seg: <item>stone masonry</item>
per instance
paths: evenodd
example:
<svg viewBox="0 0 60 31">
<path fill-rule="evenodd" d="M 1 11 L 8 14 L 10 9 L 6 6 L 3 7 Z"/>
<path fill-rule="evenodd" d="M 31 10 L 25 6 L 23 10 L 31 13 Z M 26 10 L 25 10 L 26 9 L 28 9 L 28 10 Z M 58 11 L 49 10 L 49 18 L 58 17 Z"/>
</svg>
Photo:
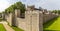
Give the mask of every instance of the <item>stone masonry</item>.
<svg viewBox="0 0 60 31">
<path fill-rule="evenodd" d="M 25 17 L 24 18 L 20 18 L 20 10 L 16 9 L 14 13 L 10 13 L 8 16 L 4 16 L 8 19 L 5 19 L 9 22 L 10 26 L 13 26 L 11 25 L 16 26 L 24 30 L 25 31 L 43 31 L 43 23 L 45 23 L 51 19 L 55 18 L 56 16 L 57 18 L 57 15 L 47 11 L 45 12 L 44 10 L 44 13 L 42 9 L 42 11 L 39 9 L 37 9 L 33 6 L 28 6 L 25 12 Z"/>
</svg>

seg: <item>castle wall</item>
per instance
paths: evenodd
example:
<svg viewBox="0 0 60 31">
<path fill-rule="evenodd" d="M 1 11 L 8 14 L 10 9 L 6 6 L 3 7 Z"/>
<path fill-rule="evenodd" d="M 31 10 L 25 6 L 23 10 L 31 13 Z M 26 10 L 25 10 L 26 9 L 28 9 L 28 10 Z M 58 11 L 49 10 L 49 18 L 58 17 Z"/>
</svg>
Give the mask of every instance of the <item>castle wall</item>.
<svg viewBox="0 0 60 31">
<path fill-rule="evenodd" d="M 5 15 L 6 14 L 2 13 L 2 19 L 5 20 Z"/>
<path fill-rule="evenodd" d="M 20 18 L 20 10 L 15 10 L 15 15 L 16 21 L 15 25 L 20 28 L 24 30 L 26 30 L 26 22 L 25 18 Z"/>
<path fill-rule="evenodd" d="M 32 18 L 31 14 L 32 16 L 31 11 L 26 11 L 25 13 L 26 25 L 26 31 L 33 31 L 31 30 L 32 26 L 32 22 L 31 24 L 32 20 L 31 22 Z"/>
<path fill-rule="evenodd" d="M 17 18 L 16 22 L 16 26 L 24 30 L 26 30 L 26 20 L 21 18 Z"/>
<path fill-rule="evenodd" d="M 20 17 L 20 10 L 19 9 L 15 9 L 15 15 L 18 17 Z"/>
<path fill-rule="evenodd" d="M 39 19 L 39 11 L 27 11 L 25 15 L 26 15 L 26 17 L 27 23 L 26 21 L 27 25 L 27 31 L 39 31 L 39 21 L 38 23 Z M 27 15 L 28 15 L 28 16 L 27 17 Z"/>
<path fill-rule="evenodd" d="M 43 31 L 43 12 L 41 10 L 39 13 L 39 31 Z"/>
<path fill-rule="evenodd" d="M 12 26 L 12 13 L 11 13 L 7 15 L 6 14 L 6 19 L 10 26 Z"/>
<path fill-rule="evenodd" d="M 42 13 L 40 14 L 38 10 L 37 11 L 27 11 L 25 12 L 25 18 L 24 19 L 23 18 L 17 18 L 16 23 L 18 23 L 16 24 L 18 27 L 25 30 L 25 31 L 39 31 L 40 30 L 42 31 L 42 29 L 43 27 L 41 26 L 43 23 L 42 23 L 43 20 L 41 18 L 42 17 Z M 40 19 L 39 19 L 39 16 L 40 16 Z M 39 22 L 39 21 L 41 21 Z M 41 16 L 40 15 L 41 15 Z M 41 20 L 40 19 L 41 19 Z M 17 25 L 18 24 L 18 25 Z"/>
<path fill-rule="evenodd" d="M 39 31 L 39 21 L 38 23 L 39 19 L 39 11 L 37 10 L 38 11 L 33 11 L 32 14 L 31 23 L 32 25 L 32 29 L 31 27 L 32 31 Z"/>
<path fill-rule="evenodd" d="M 13 24 L 16 26 L 26 31 L 43 31 L 43 23 L 44 23 L 50 20 L 51 19 L 55 18 L 56 16 L 57 18 L 56 14 L 48 13 L 44 13 L 43 15 L 43 12 L 38 10 L 32 10 L 34 11 L 28 10 L 30 11 L 25 11 L 25 18 L 21 18 L 19 17 L 20 13 L 20 11 L 16 10 L 15 9 L 15 14 L 13 14 L 14 15 L 13 17 L 12 14 L 11 12 L 7 17 L 7 20 L 11 26 Z M 14 21 L 12 20 L 13 18 L 14 17 Z M 12 22 L 13 22 L 13 23 L 12 24 Z"/>
<path fill-rule="evenodd" d="M 52 13 L 46 13 L 44 14 L 43 15 L 43 22 L 45 23 L 50 20 L 56 17 L 57 17 L 57 15 Z"/>
</svg>

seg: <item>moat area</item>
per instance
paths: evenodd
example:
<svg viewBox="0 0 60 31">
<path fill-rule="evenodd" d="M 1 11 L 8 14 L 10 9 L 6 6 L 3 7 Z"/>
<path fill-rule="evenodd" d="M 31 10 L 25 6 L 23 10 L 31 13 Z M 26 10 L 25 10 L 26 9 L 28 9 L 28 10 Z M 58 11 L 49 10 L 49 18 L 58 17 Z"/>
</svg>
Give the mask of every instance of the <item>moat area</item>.
<svg viewBox="0 0 60 31">
<path fill-rule="evenodd" d="M 60 17 L 56 17 L 58 18 L 54 18 L 53 20 L 49 21 L 45 24 L 44 25 L 44 31 L 60 31 Z"/>
</svg>

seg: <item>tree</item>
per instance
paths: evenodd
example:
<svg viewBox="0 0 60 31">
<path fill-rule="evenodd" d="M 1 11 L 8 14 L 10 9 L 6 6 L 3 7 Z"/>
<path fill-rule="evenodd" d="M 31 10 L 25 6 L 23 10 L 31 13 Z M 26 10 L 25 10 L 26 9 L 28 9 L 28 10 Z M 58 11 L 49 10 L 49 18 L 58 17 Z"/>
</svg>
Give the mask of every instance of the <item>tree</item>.
<svg viewBox="0 0 60 31">
<path fill-rule="evenodd" d="M 52 13 L 57 13 L 57 10 L 53 10 Z"/>
<path fill-rule="evenodd" d="M 22 2 L 17 2 L 14 4 L 16 7 L 16 9 L 20 9 L 22 14 L 23 13 L 25 12 L 25 6 L 26 5 L 22 4 Z"/>
<path fill-rule="evenodd" d="M 5 13 L 9 13 L 14 12 L 15 9 L 20 9 L 21 11 L 21 13 L 25 13 L 25 6 L 26 5 L 22 4 L 22 2 L 17 2 L 15 3 L 6 9 L 5 8 Z"/>
<path fill-rule="evenodd" d="M 50 12 L 55 13 L 60 14 L 60 10 L 54 10 Z"/>
</svg>

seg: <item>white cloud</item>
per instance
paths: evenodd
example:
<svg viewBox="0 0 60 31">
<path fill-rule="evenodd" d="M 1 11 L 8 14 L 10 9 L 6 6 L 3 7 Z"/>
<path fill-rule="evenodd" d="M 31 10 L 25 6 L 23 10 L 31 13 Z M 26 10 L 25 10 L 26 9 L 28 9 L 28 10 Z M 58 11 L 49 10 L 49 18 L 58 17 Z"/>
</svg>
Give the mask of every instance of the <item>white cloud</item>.
<svg viewBox="0 0 60 31">
<path fill-rule="evenodd" d="M 28 5 L 34 5 L 38 8 L 40 5 L 39 6 L 40 0 L 21 0 L 24 4 L 25 2 L 26 7 Z"/>
<path fill-rule="evenodd" d="M 18 2 L 16 1 L 21 1 L 26 5 L 35 5 L 38 9 L 39 6 L 43 8 L 45 8 L 49 10 L 58 9 L 60 9 L 60 0 L 0 0 L 0 12 L 2 12 L 3 11 L 13 3 Z"/>
<path fill-rule="evenodd" d="M 20 0 L 27 5 L 35 5 L 38 9 L 39 5 L 40 7 L 45 8 L 49 10 L 60 9 L 60 0 L 24 0 L 26 1 L 22 0 Z M 23 1 L 24 1 L 25 2 L 23 2 Z"/>
<path fill-rule="evenodd" d="M 47 0 L 43 1 L 43 2 L 44 3 L 40 2 L 41 5 L 40 6 L 49 10 L 51 10 L 58 9 L 56 10 L 60 9 L 60 0 Z"/>
<path fill-rule="evenodd" d="M 10 4 L 9 3 L 7 0 L 1 0 L 0 3 L 0 12 L 4 11 Z"/>
</svg>

